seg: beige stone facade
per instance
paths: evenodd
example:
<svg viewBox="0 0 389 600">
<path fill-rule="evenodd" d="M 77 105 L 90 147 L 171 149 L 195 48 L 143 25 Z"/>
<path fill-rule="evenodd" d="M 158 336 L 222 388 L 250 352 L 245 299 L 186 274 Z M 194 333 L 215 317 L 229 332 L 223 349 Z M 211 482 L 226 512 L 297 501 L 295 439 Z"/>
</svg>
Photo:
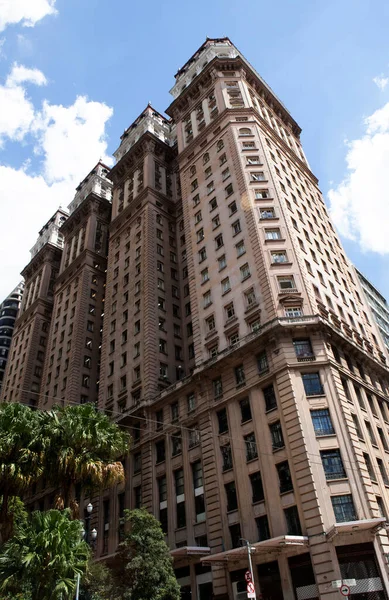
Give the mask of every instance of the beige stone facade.
<svg viewBox="0 0 389 600">
<path fill-rule="evenodd" d="M 72 365 L 78 383 L 62 392 L 48 380 L 59 357 L 46 357 L 43 409 L 53 401 L 79 402 L 83 393 L 78 384 L 85 373 L 83 344 L 92 278 L 99 277 L 99 303 L 105 301 L 98 406 L 134 435 L 132 456 L 126 460 L 127 483 L 94 499 L 94 525 L 98 529 L 97 559 L 113 561 L 121 533 L 120 519 L 125 508 L 145 506 L 159 518 L 167 535 L 184 600 L 246 599 L 244 576 L 248 566 L 247 549 L 241 546 L 241 538 L 250 541 L 256 590 L 265 599 L 341 598 L 335 582 L 350 578 L 352 597 L 384 599 L 389 588 L 387 558 L 389 551 L 386 524 L 389 507 L 389 376 L 386 351 L 373 320 L 369 319 L 360 285 L 329 218 L 318 184 L 308 165 L 300 143 L 300 128 L 264 81 L 228 39 L 207 40 L 177 74 L 167 119 L 149 106 L 123 135 L 115 155 L 117 162 L 108 175 L 113 184 L 106 281 L 101 269 L 94 270 L 93 234 L 89 233 L 90 252 L 66 264 L 67 243 L 84 222 L 91 232 L 101 209 L 108 225 L 108 213 L 102 200 L 91 196 L 72 213 L 63 227 L 65 242 L 50 331 L 50 343 L 57 348 L 55 319 L 61 319 L 66 288 L 78 277 L 83 300 L 73 317 L 81 337 Z M 91 384 L 97 375 L 98 355 L 92 354 Z"/>
</svg>

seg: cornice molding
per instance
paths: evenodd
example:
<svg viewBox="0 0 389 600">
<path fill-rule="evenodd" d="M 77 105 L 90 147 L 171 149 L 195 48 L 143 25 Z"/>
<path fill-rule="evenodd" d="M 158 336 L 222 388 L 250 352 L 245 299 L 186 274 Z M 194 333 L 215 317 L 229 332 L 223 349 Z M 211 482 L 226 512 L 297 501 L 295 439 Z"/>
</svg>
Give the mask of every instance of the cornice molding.
<svg viewBox="0 0 389 600">
<path fill-rule="evenodd" d="M 151 132 L 145 131 L 141 136 L 137 142 L 133 145 L 111 170 L 107 177 L 113 181 L 114 185 L 119 185 L 128 177 L 128 173 L 132 170 L 136 170 L 139 164 L 147 154 L 152 154 L 157 157 L 165 156 L 164 160 L 168 163 L 174 159 L 177 155 L 177 146 L 172 147 L 166 144 Z"/>
<path fill-rule="evenodd" d="M 55 246 L 48 242 L 41 249 L 32 259 L 26 266 L 20 274 L 27 280 L 38 270 L 46 263 L 54 262 L 58 261 L 58 267 L 60 262 L 62 253 L 62 249 Z"/>
</svg>

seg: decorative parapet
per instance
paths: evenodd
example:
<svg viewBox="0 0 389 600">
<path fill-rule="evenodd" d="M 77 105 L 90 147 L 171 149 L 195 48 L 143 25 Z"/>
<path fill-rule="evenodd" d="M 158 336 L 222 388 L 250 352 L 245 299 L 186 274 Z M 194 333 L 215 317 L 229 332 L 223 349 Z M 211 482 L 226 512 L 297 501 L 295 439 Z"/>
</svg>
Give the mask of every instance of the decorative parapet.
<svg viewBox="0 0 389 600">
<path fill-rule="evenodd" d="M 100 161 L 96 166 L 79 185 L 76 189 L 76 194 L 73 200 L 68 206 L 69 214 L 72 214 L 89 194 L 93 193 L 98 196 L 106 199 L 110 202 L 112 202 L 112 182 L 106 177 L 109 173 L 110 169 L 102 163 Z"/>
<path fill-rule="evenodd" d="M 31 259 L 35 257 L 45 244 L 49 243 L 61 249 L 63 248 L 64 242 L 63 236 L 59 230 L 68 217 L 68 213 L 60 208 L 44 226 L 40 231 L 36 242 L 30 251 L 31 255 Z"/>
<path fill-rule="evenodd" d="M 159 139 L 169 146 L 174 146 L 176 142 L 175 127 L 171 122 L 162 115 L 153 109 L 149 104 L 145 110 L 123 134 L 121 137 L 121 143 L 119 147 L 114 153 L 116 161 L 119 162 L 123 157 L 138 140 L 147 132 L 151 133 Z"/>
</svg>

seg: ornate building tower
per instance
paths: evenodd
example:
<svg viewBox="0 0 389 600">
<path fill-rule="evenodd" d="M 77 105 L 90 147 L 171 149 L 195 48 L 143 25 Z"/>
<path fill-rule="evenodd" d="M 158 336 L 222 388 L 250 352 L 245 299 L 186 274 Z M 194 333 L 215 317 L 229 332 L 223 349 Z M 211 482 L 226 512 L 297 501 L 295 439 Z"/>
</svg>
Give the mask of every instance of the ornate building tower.
<svg viewBox="0 0 389 600">
<path fill-rule="evenodd" d="M 262 598 L 338 598 L 337 582 L 345 578 L 356 579 L 353 594 L 362 593 L 368 584 L 381 599 L 388 588 L 386 516 L 388 509 L 388 383 L 387 354 L 374 323 L 369 319 L 357 279 L 331 223 L 318 184 L 307 163 L 300 142 L 300 129 L 285 107 L 228 38 L 206 41 L 177 74 L 168 121 L 149 107 L 124 134 L 111 175 L 114 182 L 110 248 L 108 259 L 106 317 L 104 328 L 100 405 L 122 424 L 134 428 L 134 450 L 128 465 L 127 487 L 105 493 L 99 523 L 104 534 L 99 547 L 100 556 L 113 555 L 119 540 L 118 523 L 124 507 L 146 505 L 160 519 L 173 555 L 184 599 L 245 599 L 244 575 L 249 563 L 240 538 L 248 539 L 253 547 L 254 579 Z M 177 370 L 180 364 L 186 373 L 183 379 Z M 175 176 L 178 168 L 182 197 Z M 166 180 L 171 177 L 171 196 Z"/>
<path fill-rule="evenodd" d="M 33 407 L 38 406 L 40 397 L 43 367 L 47 348 L 47 336 L 52 314 L 55 281 L 58 274 L 63 246 L 63 237 L 59 230 L 68 217 L 67 213 L 60 208 L 40 231 L 38 239 L 31 251 L 31 260 L 22 273 L 25 280 L 23 299 L 14 330 L 10 351 L 10 357 L 8 361 L 1 393 L 1 401 L 10 401 L 26 403 Z"/>
<path fill-rule="evenodd" d="M 69 217 L 60 229 L 64 240 L 64 249 L 60 268 L 55 287 L 53 315 L 43 376 L 43 394 L 40 405 L 45 410 L 54 404 L 97 402 L 102 328 L 104 309 L 105 279 L 108 243 L 108 227 L 111 215 L 111 183 L 107 178 L 110 169 L 99 162 L 78 187 L 75 197 L 68 207 Z"/>
</svg>

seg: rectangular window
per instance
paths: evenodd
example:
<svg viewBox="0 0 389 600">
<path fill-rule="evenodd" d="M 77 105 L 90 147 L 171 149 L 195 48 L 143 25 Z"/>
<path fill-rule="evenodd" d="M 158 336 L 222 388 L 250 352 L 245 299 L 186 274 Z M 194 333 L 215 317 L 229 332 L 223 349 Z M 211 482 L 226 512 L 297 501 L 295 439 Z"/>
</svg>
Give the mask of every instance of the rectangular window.
<svg viewBox="0 0 389 600">
<path fill-rule="evenodd" d="M 324 450 L 320 451 L 323 467 L 325 474 L 327 480 L 342 479 L 347 477 L 343 464 L 339 449 L 335 449 L 331 450 Z"/>
<path fill-rule="evenodd" d="M 312 410 L 311 415 L 312 421 L 316 436 L 332 435 L 335 434 L 330 415 L 328 409 L 320 409 L 318 410 Z"/>
<path fill-rule="evenodd" d="M 353 521 L 358 519 L 351 494 L 345 494 L 347 495 L 333 496 L 332 495 L 331 500 L 334 512 L 336 524 L 337 523 Z"/>
<path fill-rule="evenodd" d="M 268 240 L 280 240 L 281 238 L 281 233 L 279 229 L 265 229 L 265 238 Z"/>
<path fill-rule="evenodd" d="M 265 373 L 269 371 L 269 367 L 268 362 L 266 350 L 264 350 L 256 357 L 257 359 L 258 373 L 261 374 Z"/>
<path fill-rule="evenodd" d="M 213 381 L 213 388 L 214 398 L 215 400 L 221 398 L 223 395 L 223 390 L 222 379 L 223 378 L 219 377 L 214 380 Z"/>
<path fill-rule="evenodd" d="M 184 474 L 183 469 L 177 469 L 174 473 L 175 487 L 176 497 L 180 497 L 184 495 Z"/>
<path fill-rule="evenodd" d="M 301 308 L 299 307 L 291 307 L 289 308 L 285 308 L 285 316 L 289 318 L 297 318 L 303 316 L 303 312 Z"/>
<path fill-rule="evenodd" d="M 257 458 L 258 454 L 256 442 L 255 435 L 254 433 L 251 433 L 244 436 L 244 440 L 246 445 L 246 460 L 247 462 Z"/>
<path fill-rule="evenodd" d="M 171 435 L 172 455 L 173 457 L 178 455 L 182 453 L 182 440 L 181 433 L 179 432 L 174 433 L 176 434 Z"/>
<path fill-rule="evenodd" d="M 229 276 L 221 281 L 222 294 L 225 294 L 231 290 L 231 286 L 229 278 Z"/>
<path fill-rule="evenodd" d="M 279 288 L 281 291 L 285 291 L 296 290 L 296 287 L 295 282 L 293 276 L 285 276 L 281 277 L 278 277 L 278 282 Z"/>
<path fill-rule="evenodd" d="M 252 420 L 252 416 L 249 397 L 248 399 L 248 397 L 239 401 L 240 408 L 241 414 L 241 423 L 244 423 L 248 421 Z"/>
<path fill-rule="evenodd" d="M 266 176 L 265 178 L 264 172 L 251 172 L 250 175 L 250 180 L 253 181 L 266 181 Z"/>
<path fill-rule="evenodd" d="M 241 528 L 239 523 L 235 523 L 237 524 L 231 525 L 229 527 L 230 534 L 231 540 L 231 546 L 232 548 L 236 548 L 240 547 L 242 542 L 241 539 Z"/>
<path fill-rule="evenodd" d="M 161 440 L 156 443 L 155 448 L 156 446 L 156 462 L 157 464 L 165 461 L 166 456 L 165 445 L 165 440 Z"/>
<path fill-rule="evenodd" d="M 216 250 L 217 250 L 224 246 L 223 236 L 224 235 L 220 234 L 215 238 L 215 246 Z"/>
<path fill-rule="evenodd" d="M 195 394 L 193 392 L 187 395 L 187 406 L 188 412 L 191 412 L 195 410 L 196 406 L 195 398 Z"/>
<path fill-rule="evenodd" d="M 223 472 L 230 470 L 233 468 L 232 454 L 230 443 L 220 447 L 220 449 L 222 457 L 222 468 Z"/>
<path fill-rule="evenodd" d="M 306 373 L 302 374 L 302 379 L 306 396 L 311 396 L 322 395 L 324 394 L 324 390 L 321 383 L 319 373 L 315 372 L 316 373 Z"/>
<path fill-rule="evenodd" d="M 241 386 L 245 384 L 246 381 L 245 378 L 244 368 L 243 365 L 238 365 L 240 366 L 235 367 L 234 371 L 235 373 L 236 386 Z"/>
<path fill-rule="evenodd" d="M 221 434 L 228 433 L 229 429 L 228 424 L 227 410 L 224 408 L 217 412 L 218 426 L 218 433 Z"/>
<path fill-rule="evenodd" d="M 195 424 L 194 428 L 189 430 L 189 448 L 192 448 L 200 444 L 200 432 Z"/>
<path fill-rule="evenodd" d="M 283 251 L 277 251 L 271 252 L 271 260 L 273 264 L 277 264 L 286 263 L 288 262 L 286 251 L 281 250 Z"/>
<path fill-rule="evenodd" d="M 273 384 L 270 384 L 270 385 L 262 389 L 264 395 L 265 405 L 266 412 L 273 410 L 278 407 L 277 406 L 277 401 L 275 392 Z"/>
<path fill-rule="evenodd" d="M 223 255 L 218 258 L 218 267 L 219 271 L 224 270 L 222 269 L 226 268 L 227 264 L 225 255 Z"/>
<path fill-rule="evenodd" d="M 281 494 L 286 492 L 293 491 L 293 484 L 290 470 L 289 466 L 288 461 L 286 461 L 276 464 L 276 468 L 278 473 L 280 490 Z"/>
<path fill-rule="evenodd" d="M 263 516 L 256 518 L 256 523 L 258 535 L 258 541 L 263 541 L 269 539 L 270 539 L 270 531 L 268 519 L 267 515 L 263 515 Z"/>
<path fill-rule="evenodd" d="M 264 493 L 261 474 L 259 471 L 250 475 L 250 479 L 252 490 L 252 503 L 260 502 L 264 500 Z"/>
<path fill-rule="evenodd" d="M 297 506 L 292 506 L 284 510 L 287 527 L 287 534 L 292 535 L 301 536 L 302 534 L 301 526 L 298 511 Z"/>
<path fill-rule="evenodd" d="M 243 281 L 245 280 L 251 276 L 250 269 L 250 268 L 247 262 L 246 264 L 241 267 L 240 266 L 241 281 Z"/>
<path fill-rule="evenodd" d="M 237 256 L 238 258 L 243 255 L 244 255 L 246 251 L 244 242 L 242 239 L 236 246 Z"/>
<path fill-rule="evenodd" d="M 273 208 L 262 208 L 264 209 L 260 209 L 260 219 L 263 220 L 270 219 L 274 219 L 276 218 L 275 209 Z"/>
<path fill-rule="evenodd" d="M 235 482 L 233 481 L 224 485 L 227 501 L 227 509 L 228 513 L 230 511 L 237 510 L 238 506 L 236 489 Z"/>
<path fill-rule="evenodd" d="M 281 424 L 279 421 L 269 425 L 269 426 L 271 437 L 273 450 L 277 450 L 285 447 L 285 445 L 282 430 Z"/>
<path fill-rule="evenodd" d="M 385 486 L 389 486 L 389 481 L 386 469 L 382 460 L 378 458 L 377 457 L 376 461 L 383 480 Z"/>
<path fill-rule="evenodd" d="M 309 338 L 303 339 L 294 339 L 293 344 L 296 356 L 300 360 L 309 359 L 314 358 L 311 342 Z"/>
</svg>

